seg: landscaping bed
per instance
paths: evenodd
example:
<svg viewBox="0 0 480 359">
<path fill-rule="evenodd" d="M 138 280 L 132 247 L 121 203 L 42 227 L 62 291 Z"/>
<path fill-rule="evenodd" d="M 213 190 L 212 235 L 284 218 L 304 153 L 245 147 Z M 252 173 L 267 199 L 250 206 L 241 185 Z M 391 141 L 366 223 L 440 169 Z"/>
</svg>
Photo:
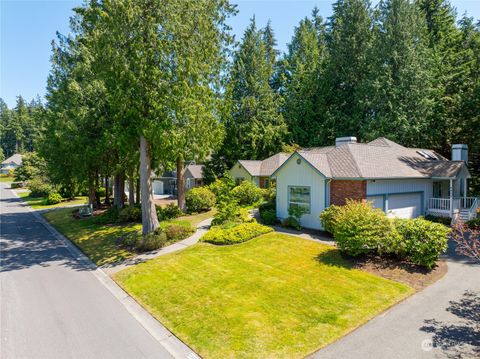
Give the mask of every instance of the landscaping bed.
<svg viewBox="0 0 480 359">
<path fill-rule="evenodd" d="M 113 277 L 123 288 L 182 340 L 205 358 L 245 357 L 270 358 L 298 358 L 303 357 L 339 338 L 414 292 L 410 286 L 355 269 L 342 257 L 337 249 L 316 242 L 274 232 L 231 246 L 218 246 L 201 243 L 180 252 L 165 255 L 117 273 Z"/>
<path fill-rule="evenodd" d="M 17 191 L 18 196 L 24 200 L 28 205 L 34 209 L 47 209 L 65 206 L 78 205 L 84 204 L 88 201 L 87 197 L 77 197 L 74 199 L 64 200 L 59 203 L 51 204 L 45 204 L 45 200 L 46 196 L 36 196 L 38 197 L 30 196 L 30 191 Z"/>
</svg>

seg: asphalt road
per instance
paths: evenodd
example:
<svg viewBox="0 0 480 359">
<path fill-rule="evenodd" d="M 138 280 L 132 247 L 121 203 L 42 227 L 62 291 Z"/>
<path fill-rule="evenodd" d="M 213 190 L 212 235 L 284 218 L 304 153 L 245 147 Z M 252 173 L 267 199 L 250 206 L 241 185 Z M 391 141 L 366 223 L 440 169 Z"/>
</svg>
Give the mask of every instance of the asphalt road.
<svg viewBox="0 0 480 359">
<path fill-rule="evenodd" d="M 4 184 L 0 182 L 0 218 L 1 222 L 0 239 L 1 256 L 0 261 L 0 316 L 0 359 L 37 358 L 59 359 L 76 358 L 99 358 L 103 359 L 116 358 L 171 358 L 171 356 L 159 342 L 153 338 L 113 295 L 101 283 L 85 265 L 76 260 L 63 244 L 52 235 L 22 204 Z"/>
</svg>

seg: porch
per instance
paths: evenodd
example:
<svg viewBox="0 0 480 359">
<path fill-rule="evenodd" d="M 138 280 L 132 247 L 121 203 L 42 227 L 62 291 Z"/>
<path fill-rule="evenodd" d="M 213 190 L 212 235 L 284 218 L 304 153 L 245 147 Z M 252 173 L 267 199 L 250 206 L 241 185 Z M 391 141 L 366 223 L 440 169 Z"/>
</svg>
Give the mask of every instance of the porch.
<svg viewBox="0 0 480 359">
<path fill-rule="evenodd" d="M 478 198 L 474 197 L 454 197 L 450 198 L 429 198 L 427 204 L 427 214 L 436 216 L 449 217 L 455 221 L 459 219 L 466 221 L 476 217 L 476 214 L 479 203 Z"/>
</svg>

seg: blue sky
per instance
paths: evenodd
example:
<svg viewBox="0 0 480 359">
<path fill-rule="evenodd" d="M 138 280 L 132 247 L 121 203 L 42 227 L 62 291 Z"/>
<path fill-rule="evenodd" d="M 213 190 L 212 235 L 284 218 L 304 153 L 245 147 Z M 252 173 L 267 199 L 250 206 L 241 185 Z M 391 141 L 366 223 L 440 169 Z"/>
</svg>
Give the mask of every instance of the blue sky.
<svg viewBox="0 0 480 359">
<path fill-rule="evenodd" d="M 14 107 L 16 96 L 21 94 L 25 98 L 29 100 L 39 95 L 44 96 L 47 76 L 50 68 L 50 58 L 51 42 L 55 37 L 56 31 L 66 34 L 69 30 L 69 19 L 73 7 L 82 4 L 82 0 L 0 0 L 0 95 L 6 102 L 9 107 Z M 238 40 L 240 38 L 251 17 L 255 14 L 258 26 L 264 26 L 270 18 L 276 35 L 279 49 L 283 52 L 291 38 L 294 28 L 302 17 L 309 15 L 315 4 L 320 10 L 320 14 L 324 17 L 330 16 L 332 0 L 309 1 L 293 0 L 231 0 L 238 5 L 239 14 L 229 21 Z M 467 11 L 468 15 L 480 20 L 480 0 L 451 0 L 459 15 Z"/>
</svg>

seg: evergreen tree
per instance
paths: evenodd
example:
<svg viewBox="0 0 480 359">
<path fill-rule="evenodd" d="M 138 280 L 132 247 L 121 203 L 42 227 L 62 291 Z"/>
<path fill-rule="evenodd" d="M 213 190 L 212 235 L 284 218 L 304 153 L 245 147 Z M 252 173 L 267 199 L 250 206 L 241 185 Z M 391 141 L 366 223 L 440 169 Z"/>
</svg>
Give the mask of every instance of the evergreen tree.
<svg viewBox="0 0 480 359">
<path fill-rule="evenodd" d="M 374 29 L 374 43 L 369 55 L 369 60 L 372 64 L 371 71 L 365 82 L 365 88 L 371 109 L 371 116 L 369 126 L 364 127 L 362 138 L 371 139 L 381 136 L 387 136 L 393 140 L 407 146 L 420 146 L 425 145 L 426 134 L 430 127 L 429 118 L 432 111 L 433 97 L 432 82 L 424 22 L 416 7 L 407 0 L 386 0 L 379 3 L 378 10 L 378 15 Z"/>
<path fill-rule="evenodd" d="M 294 30 L 294 35 L 282 62 L 281 71 L 281 90 L 285 103 L 284 116 L 288 125 L 291 141 L 302 146 L 317 146 L 323 144 L 323 126 L 322 115 L 319 110 L 319 104 L 321 93 L 320 80 L 323 74 L 323 69 L 326 53 L 324 41 L 325 33 L 322 19 L 318 18 L 314 9 L 313 19 L 306 18 L 300 21 L 299 25 Z"/>
<path fill-rule="evenodd" d="M 268 30 L 266 36 L 264 31 L 257 29 L 254 18 L 244 33 L 242 41 L 234 56 L 233 64 L 227 88 L 227 94 L 231 102 L 231 111 L 225 120 L 226 136 L 221 153 L 230 165 L 238 159 L 263 159 L 275 153 L 281 149 L 287 130 L 285 122 L 281 113 L 282 99 L 272 88 L 270 83 L 273 72 L 273 66 L 275 62 L 272 57 L 274 53 L 273 48 L 274 41 L 272 32 Z"/>
</svg>

